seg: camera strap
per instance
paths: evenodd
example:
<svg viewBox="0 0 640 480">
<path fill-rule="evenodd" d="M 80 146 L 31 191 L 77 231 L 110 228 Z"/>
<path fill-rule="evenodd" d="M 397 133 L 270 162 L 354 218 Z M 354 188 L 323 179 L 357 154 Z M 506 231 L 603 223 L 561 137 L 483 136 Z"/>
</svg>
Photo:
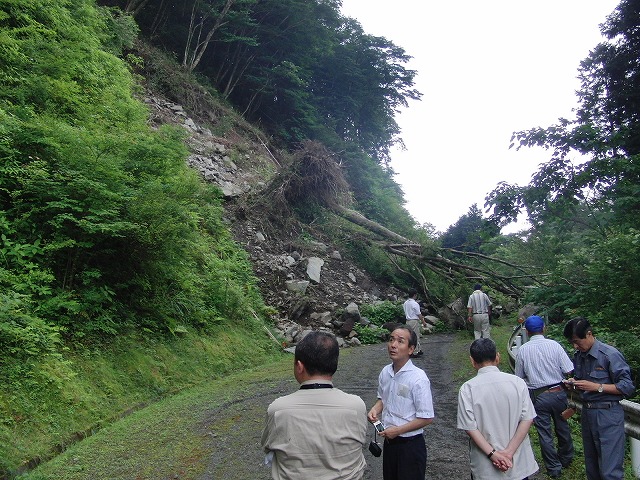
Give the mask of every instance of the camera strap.
<svg viewBox="0 0 640 480">
<path fill-rule="evenodd" d="M 304 384 L 300 386 L 300 389 L 316 389 L 329 388 L 333 388 L 333 385 L 329 383 L 312 383 L 310 384 Z"/>
</svg>

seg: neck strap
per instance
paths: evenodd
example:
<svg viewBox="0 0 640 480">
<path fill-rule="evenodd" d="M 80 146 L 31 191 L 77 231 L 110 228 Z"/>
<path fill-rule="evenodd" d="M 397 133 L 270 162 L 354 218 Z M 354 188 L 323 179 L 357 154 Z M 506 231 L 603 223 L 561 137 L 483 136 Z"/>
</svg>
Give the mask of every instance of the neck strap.
<svg viewBox="0 0 640 480">
<path fill-rule="evenodd" d="M 316 389 L 329 388 L 333 388 L 333 384 L 323 383 L 311 383 L 309 384 L 304 384 L 300 386 L 300 389 Z"/>
</svg>

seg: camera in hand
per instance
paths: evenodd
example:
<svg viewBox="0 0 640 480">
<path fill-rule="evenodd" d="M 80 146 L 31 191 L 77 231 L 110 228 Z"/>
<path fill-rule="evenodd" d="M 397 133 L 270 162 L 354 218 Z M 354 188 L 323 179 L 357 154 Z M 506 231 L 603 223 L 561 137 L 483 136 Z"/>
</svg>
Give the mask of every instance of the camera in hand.
<svg viewBox="0 0 640 480">
<path fill-rule="evenodd" d="M 373 424 L 377 432 L 379 433 L 385 430 L 385 426 L 379 421 L 377 421 L 373 423 Z"/>
</svg>

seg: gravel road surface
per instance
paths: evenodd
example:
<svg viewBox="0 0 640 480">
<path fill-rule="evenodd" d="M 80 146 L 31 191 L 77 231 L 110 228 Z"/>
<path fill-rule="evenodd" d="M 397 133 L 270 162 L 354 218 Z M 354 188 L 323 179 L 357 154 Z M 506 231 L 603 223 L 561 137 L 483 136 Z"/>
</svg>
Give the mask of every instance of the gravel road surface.
<svg viewBox="0 0 640 480">
<path fill-rule="evenodd" d="M 200 480 L 270 480 L 270 469 L 262 465 L 263 454 L 260 448 L 260 436 L 267 407 L 276 397 L 293 392 L 298 386 L 292 375 L 291 379 L 274 383 L 266 378 L 264 383 L 256 385 L 252 393 L 245 398 L 238 399 L 211 414 L 202 427 L 211 440 L 212 459 Z M 452 365 L 447 359 L 454 342 L 453 335 L 437 334 L 423 337 L 422 344 L 425 355 L 413 361 L 425 370 L 431 382 L 436 414 L 434 422 L 425 429 L 425 436 L 428 454 L 426 479 L 469 479 L 467 436 L 456 428 L 457 389 L 452 380 Z M 382 367 L 390 362 L 386 349 L 386 343 L 355 348 L 341 352 L 338 370 L 334 378 L 335 386 L 347 392 L 359 395 L 369 407 L 376 401 L 377 376 Z M 368 465 L 364 479 L 382 480 L 382 458 L 373 457 L 367 450 L 365 456 Z"/>
</svg>

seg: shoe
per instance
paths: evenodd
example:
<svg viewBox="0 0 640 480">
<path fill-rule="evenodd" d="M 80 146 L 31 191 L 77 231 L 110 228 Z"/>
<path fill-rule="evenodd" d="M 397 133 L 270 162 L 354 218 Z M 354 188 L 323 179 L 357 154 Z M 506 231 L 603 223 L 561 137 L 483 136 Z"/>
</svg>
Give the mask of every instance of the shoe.
<svg viewBox="0 0 640 480">
<path fill-rule="evenodd" d="M 547 476 L 550 478 L 555 479 L 559 479 L 561 476 L 561 472 L 558 472 L 550 473 L 548 471 Z"/>
</svg>

